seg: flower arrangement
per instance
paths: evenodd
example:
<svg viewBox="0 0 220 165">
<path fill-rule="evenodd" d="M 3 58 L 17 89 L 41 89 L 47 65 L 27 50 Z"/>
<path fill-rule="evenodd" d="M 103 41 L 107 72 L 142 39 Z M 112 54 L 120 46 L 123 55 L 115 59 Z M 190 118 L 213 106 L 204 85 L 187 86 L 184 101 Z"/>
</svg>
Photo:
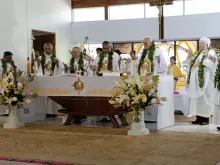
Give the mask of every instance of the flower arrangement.
<svg viewBox="0 0 220 165">
<path fill-rule="evenodd" d="M 0 86 L 0 104 L 3 105 L 4 105 L 9 108 L 10 111 L 12 108 L 17 106 L 25 102 L 28 103 L 32 102 L 31 101 L 30 99 L 32 98 L 36 98 L 37 96 L 37 94 L 29 92 L 25 93 L 24 90 L 24 89 L 27 85 L 28 80 L 26 80 L 26 78 L 22 77 L 22 82 L 18 82 L 16 78 L 14 76 L 12 72 L 8 73 L 5 78 L 4 77 Z"/>
<path fill-rule="evenodd" d="M 124 107 L 128 107 L 132 109 L 133 110 L 134 118 L 134 122 L 136 123 L 140 122 L 139 116 L 140 110 L 144 110 L 148 111 L 150 110 L 150 106 L 154 104 L 161 104 L 161 102 L 166 101 L 165 97 L 160 98 L 156 96 L 157 88 L 159 81 L 159 77 L 157 76 L 148 77 L 142 78 L 138 75 L 140 74 L 135 74 L 135 77 L 130 77 L 126 74 L 123 74 L 122 79 L 121 77 L 121 82 L 115 82 L 115 91 L 112 96 L 112 97 L 109 101 L 109 103 L 113 105 L 115 108 Z"/>
</svg>

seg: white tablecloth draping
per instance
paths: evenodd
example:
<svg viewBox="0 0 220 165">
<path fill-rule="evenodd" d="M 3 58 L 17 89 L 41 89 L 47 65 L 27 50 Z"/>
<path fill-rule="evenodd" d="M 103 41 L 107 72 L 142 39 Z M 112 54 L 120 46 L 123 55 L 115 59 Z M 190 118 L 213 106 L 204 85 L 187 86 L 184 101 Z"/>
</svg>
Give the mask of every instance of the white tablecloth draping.
<svg viewBox="0 0 220 165">
<path fill-rule="evenodd" d="M 113 77 L 115 76 L 110 77 L 82 76 L 78 77 L 72 76 L 55 76 L 51 77 L 47 76 L 39 76 L 31 83 L 30 88 L 33 90 L 38 92 L 40 96 L 94 96 L 109 97 L 111 96 L 111 92 L 114 86 L 114 82 L 120 80 L 120 77 Z M 173 89 L 173 76 L 160 76 L 160 83 L 158 87 L 158 97 L 165 97 L 169 100 L 161 104 L 164 104 L 155 109 L 156 114 L 157 120 L 157 125 L 158 129 L 160 129 L 174 125 L 175 121 L 174 120 L 174 110 Z M 77 81 L 81 81 L 84 87 L 81 91 L 74 89 L 74 83 Z"/>
<path fill-rule="evenodd" d="M 174 81 L 173 76 L 159 76 L 159 83 L 160 81 L 158 88 L 158 96 L 161 97 L 166 97 L 167 99 L 167 101 L 166 102 L 162 102 L 162 105 L 153 105 L 150 110 L 151 115 L 150 116 L 147 112 L 145 115 L 145 120 L 148 121 L 157 121 L 157 129 L 159 130 L 167 127 L 172 126 L 175 124 L 174 111 L 174 102 L 173 89 Z"/>
<path fill-rule="evenodd" d="M 189 113 L 189 97 L 187 95 L 181 94 L 174 94 L 174 110 L 178 110 L 181 111 L 184 115 L 188 115 Z"/>
</svg>

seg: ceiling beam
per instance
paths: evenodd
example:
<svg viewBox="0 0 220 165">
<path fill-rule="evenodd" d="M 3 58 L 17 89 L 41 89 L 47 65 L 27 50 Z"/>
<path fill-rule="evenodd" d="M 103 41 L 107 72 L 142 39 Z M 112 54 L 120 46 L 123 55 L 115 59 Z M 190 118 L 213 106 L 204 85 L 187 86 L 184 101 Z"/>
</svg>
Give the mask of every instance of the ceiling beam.
<svg viewBox="0 0 220 165">
<path fill-rule="evenodd" d="M 81 8 L 98 7 L 107 6 L 122 5 L 133 4 L 150 3 L 168 2 L 172 2 L 174 0 L 72 0 L 72 8 Z"/>
</svg>

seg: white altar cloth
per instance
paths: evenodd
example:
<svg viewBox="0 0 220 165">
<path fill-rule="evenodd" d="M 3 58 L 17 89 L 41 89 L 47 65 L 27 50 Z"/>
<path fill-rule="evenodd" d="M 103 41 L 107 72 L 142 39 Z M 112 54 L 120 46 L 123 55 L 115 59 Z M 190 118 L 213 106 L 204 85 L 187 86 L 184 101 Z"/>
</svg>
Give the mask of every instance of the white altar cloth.
<svg viewBox="0 0 220 165">
<path fill-rule="evenodd" d="M 150 115 L 147 113 L 145 113 L 145 121 L 157 121 L 157 129 L 159 130 L 167 127 L 172 126 L 175 124 L 174 109 L 174 99 L 173 92 L 174 81 L 173 76 L 167 75 L 161 76 L 163 75 L 159 76 L 159 82 L 158 91 L 157 93 L 158 97 L 166 97 L 167 99 L 167 101 L 166 102 L 162 102 L 162 105 L 153 105 L 150 110 L 151 115 Z"/>
<path fill-rule="evenodd" d="M 114 82 L 120 80 L 120 77 L 108 77 L 86 76 L 81 76 L 77 77 L 73 76 L 65 76 L 56 76 L 52 77 L 48 76 L 40 76 L 36 77 L 35 81 L 32 82 L 30 86 L 32 90 L 36 91 L 40 96 L 91 96 L 110 97 L 112 89 L 114 86 Z M 157 129 L 162 129 L 171 126 L 175 124 L 174 115 L 174 111 L 173 88 L 173 76 L 167 75 L 169 76 L 162 75 L 158 77 L 160 78 L 160 83 L 158 87 L 158 97 L 166 97 L 168 100 L 162 103 L 164 105 L 158 106 L 151 106 L 155 110 L 151 110 L 152 116 L 146 116 L 150 121 L 155 113 L 157 124 Z M 82 81 L 84 88 L 80 91 L 74 90 L 74 83 L 77 81 Z"/>
</svg>

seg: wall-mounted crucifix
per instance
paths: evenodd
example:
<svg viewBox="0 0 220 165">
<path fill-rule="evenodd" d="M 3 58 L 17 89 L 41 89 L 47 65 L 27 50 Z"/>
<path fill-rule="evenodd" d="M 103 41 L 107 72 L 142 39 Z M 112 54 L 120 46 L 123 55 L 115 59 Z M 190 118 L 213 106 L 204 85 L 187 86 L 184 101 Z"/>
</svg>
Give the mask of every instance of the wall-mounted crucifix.
<svg viewBox="0 0 220 165">
<path fill-rule="evenodd" d="M 152 4 L 158 8 L 158 16 L 159 30 L 159 39 L 164 39 L 164 20 L 163 9 L 164 5 L 166 5 L 168 1 L 169 0 L 160 0 L 157 2 L 155 2 Z"/>
</svg>

